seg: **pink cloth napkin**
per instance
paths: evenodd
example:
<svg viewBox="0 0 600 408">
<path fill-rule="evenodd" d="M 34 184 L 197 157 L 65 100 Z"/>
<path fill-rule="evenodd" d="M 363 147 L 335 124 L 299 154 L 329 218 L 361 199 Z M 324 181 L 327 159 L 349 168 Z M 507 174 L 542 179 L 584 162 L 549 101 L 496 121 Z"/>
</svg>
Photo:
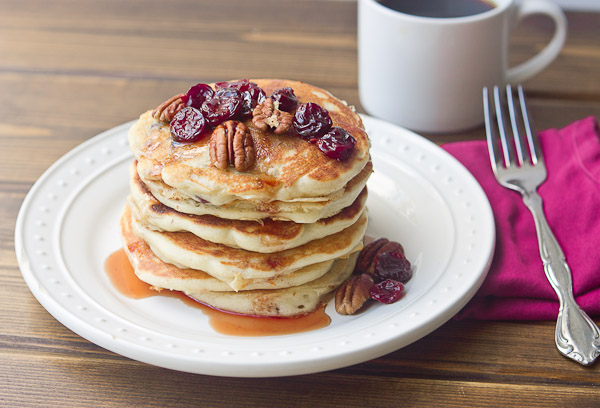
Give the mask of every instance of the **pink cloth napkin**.
<svg viewBox="0 0 600 408">
<path fill-rule="evenodd" d="M 572 272 L 575 296 L 580 306 L 592 316 L 600 316 L 600 131 L 597 120 L 593 117 L 588 117 L 559 130 L 551 129 L 539 133 L 548 171 L 548 179 L 538 190 L 544 201 L 544 207 L 548 222 L 562 248 Z M 558 300 L 546 278 L 539 255 L 535 228 L 532 216 L 523 203 L 520 195 L 499 185 L 495 179 L 490 166 L 485 140 L 445 144 L 443 148 L 459 160 L 476 178 L 487 195 L 494 213 L 497 233 L 496 249 L 491 268 L 485 281 L 473 299 L 456 317 L 465 318 L 504 320 L 555 320 L 558 312 Z"/>
</svg>

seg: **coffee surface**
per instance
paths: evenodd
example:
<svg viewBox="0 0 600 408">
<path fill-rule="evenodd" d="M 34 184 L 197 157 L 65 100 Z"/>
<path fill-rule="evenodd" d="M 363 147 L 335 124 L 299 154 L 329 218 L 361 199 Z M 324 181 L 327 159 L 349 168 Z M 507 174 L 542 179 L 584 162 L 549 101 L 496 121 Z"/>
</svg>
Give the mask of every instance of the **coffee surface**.
<svg viewBox="0 0 600 408">
<path fill-rule="evenodd" d="M 379 3 L 393 10 L 400 12 L 417 16 L 440 18 L 450 18 L 470 16 L 482 13 L 490 10 L 497 6 L 493 2 L 484 0 L 388 0 L 379 0 Z"/>
</svg>

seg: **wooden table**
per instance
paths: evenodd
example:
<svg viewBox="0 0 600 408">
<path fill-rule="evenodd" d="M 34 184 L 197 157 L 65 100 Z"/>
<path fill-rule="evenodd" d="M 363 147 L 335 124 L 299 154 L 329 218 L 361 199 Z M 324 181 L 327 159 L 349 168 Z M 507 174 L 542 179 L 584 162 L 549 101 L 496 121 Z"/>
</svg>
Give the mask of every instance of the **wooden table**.
<svg viewBox="0 0 600 408">
<path fill-rule="evenodd" d="M 356 2 L 335 0 L 194 1 L 190 0 L 155 1 L 1 0 L 0 5 L 0 196 L 2 201 L 0 223 L 0 407 L 77 407 L 88 406 L 183 407 L 286 406 L 392 407 L 405 406 L 484 407 L 591 407 L 600 405 L 600 366 L 582 367 L 558 355 L 553 342 L 554 322 L 450 321 L 421 340 L 381 358 L 334 371 L 294 377 L 265 379 L 222 378 L 177 372 L 140 363 L 105 350 L 76 335 L 54 319 L 32 295 L 21 276 L 14 252 L 14 224 L 20 205 L 33 183 L 49 166 L 69 150 L 102 131 L 137 117 L 139 113 L 197 82 L 206 82 L 241 77 L 281 77 L 303 80 L 325 88 L 357 107 Z M 545 71 L 526 83 L 531 113 L 540 127 L 560 127 L 591 114 L 600 117 L 600 14 L 569 13 L 569 38 L 559 58 Z M 519 28 L 513 37 L 512 62 L 519 62 L 543 46 L 552 31 L 549 21 L 533 18 L 531 26 Z M 483 128 L 457 134 L 424 135 L 437 143 L 484 138 Z"/>
</svg>

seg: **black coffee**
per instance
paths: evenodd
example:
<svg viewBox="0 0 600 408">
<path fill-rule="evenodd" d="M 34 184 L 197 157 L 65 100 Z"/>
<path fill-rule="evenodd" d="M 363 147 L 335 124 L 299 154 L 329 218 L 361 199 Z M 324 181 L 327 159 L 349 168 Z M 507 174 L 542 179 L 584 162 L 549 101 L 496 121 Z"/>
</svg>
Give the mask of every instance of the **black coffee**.
<svg viewBox="0 0 600 408">
<path fill-rule="evenodd" d="M 425 17 L 448 18 L 470 16 L 488 11 L 497 6 L 492 1 L 486 0 L 378 0 L 379 3 L 393 10 L 412 15 Z"/>
</svg>

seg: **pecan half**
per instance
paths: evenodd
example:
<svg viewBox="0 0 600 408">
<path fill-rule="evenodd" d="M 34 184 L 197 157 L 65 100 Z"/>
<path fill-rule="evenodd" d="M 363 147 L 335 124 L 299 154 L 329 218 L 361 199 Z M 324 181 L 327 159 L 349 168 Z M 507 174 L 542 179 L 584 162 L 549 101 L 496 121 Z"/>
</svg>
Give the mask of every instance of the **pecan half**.
<svg viewBox="0 0 600 408">
<path fill-rule="evenodd" d="M 375 282 L 369 274 L 362 274 L 360 275 L 353 275 L 341 284 L 338 288 L 335 295 L 335 307 L 337 312 L 341 314 L 348 315 L 356 313 L 370 297 L 370 291 Z"/>
<path fill-rule="evenodd" d="M 279 110 L 278 107 L 278 103 L 274 102 L 272 98 L 267 98 L 260 104 L 255 107 L 253 111 L 253 117 L 252 121 L 255 126 L 261 130 L 265 131 L 269 128 L 273 128 L 275 134 L 283 134 L 289 131 L 290 127 L 291 127 L 293 118 L 291 113 Z"/>
<path fill-rule="evenodd" d="M 185 105 L 182 100 L 182 98 L 186 93 L 181 93 L 170 98 L 159 105 L 152 113 L 152 115 L 155 119 L 166 122 L 170 122 L 172 120 L 176 113 L 183 109 Z"/>
<path fill-rule="evenodd" d="M 366 273 L 370 275 L 374 275 L 374 266 L 378 255 L 385 252 L 390 252 L 399 250 L 403 255 L 405 249 L 398 243 L 384 238 L 380 238 L 376 240 L 364 246 L 364 247 L 359 254 L 354 272 L 359 274 Z"/>
<path fill-rule="evenodd" d="M 255 160 L 255 152 L 253 139 L 246 126 L 241 122 L 230 120 L 217 126 L 212 133 L 209 143 L 209 151 L 211 162 L 214 166 L 220 169 L 224 169 L 231 165 L 238 171 L 245 171 L 253 165 Z"/>
</svg>

